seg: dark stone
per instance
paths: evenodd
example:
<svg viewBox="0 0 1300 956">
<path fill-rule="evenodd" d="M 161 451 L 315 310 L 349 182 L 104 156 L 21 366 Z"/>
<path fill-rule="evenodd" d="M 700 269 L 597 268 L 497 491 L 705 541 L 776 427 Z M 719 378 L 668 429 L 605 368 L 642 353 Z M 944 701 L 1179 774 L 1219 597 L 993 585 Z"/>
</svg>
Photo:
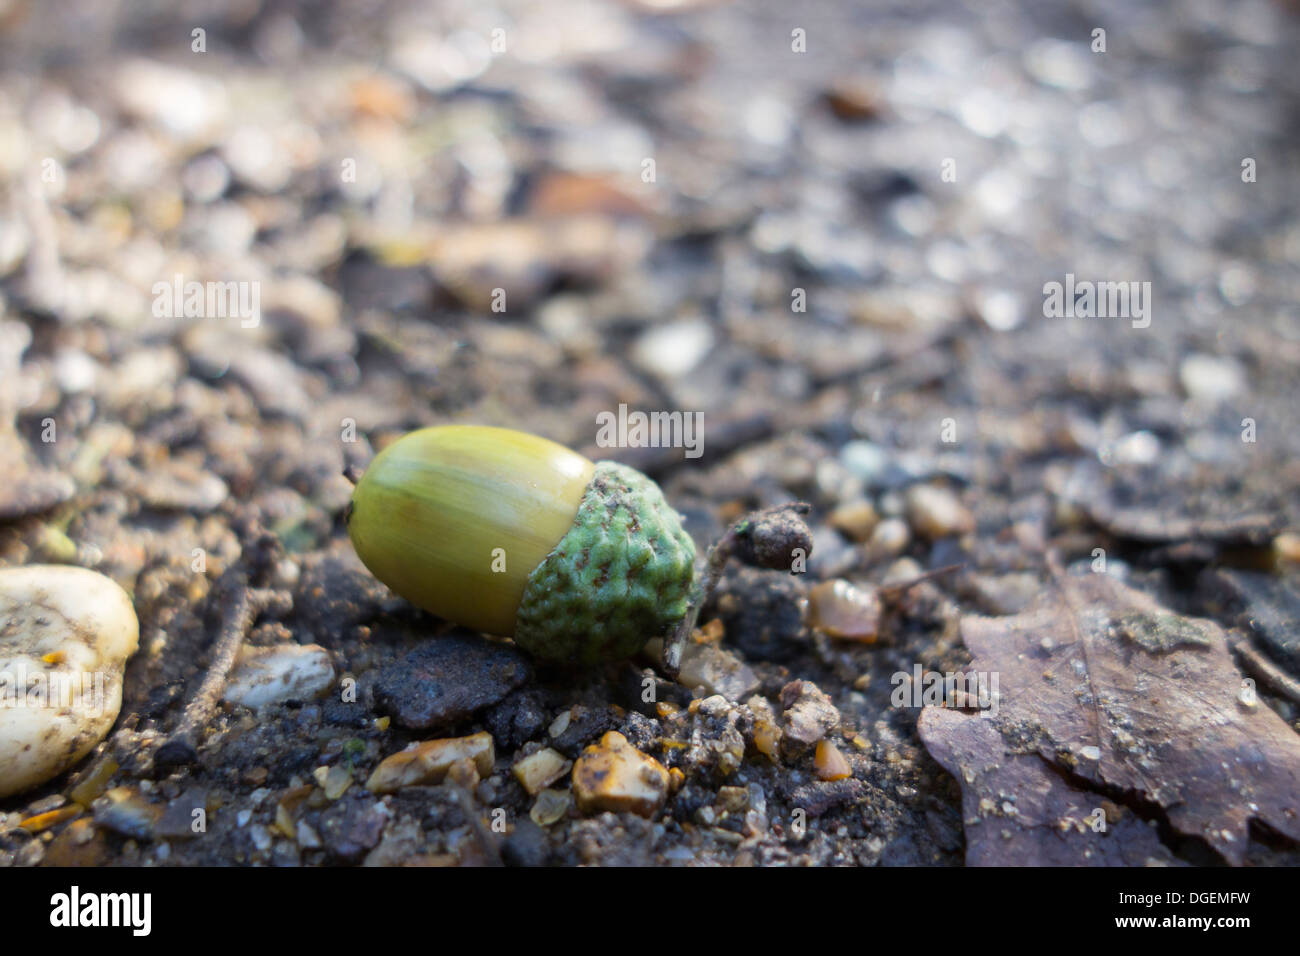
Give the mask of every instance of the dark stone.
<svg viewBox="0 0 1300 956">
<path fill-rule="evenodd" d="M 155 767 L 165 773 L 191 766 L 197 763 L 198 757 L 196 749 L 188 740 L 181 738 L 166 741 L 157 751 L 154 758 Z"/>
<path fill-rule="evenodd" d="M 297 745 L 289 748 L 277 759 L 271 767 L 271 782 L 277 786 L 285 786 L 294 774 L 313 769 L 319 765 L 319 751 L 316 747 L 307 745 Z"/>
<path fill-rule="evenodd" d="M 593 742 L 607 731 L 617 728 L 617 722 L 611 710 L 604 708 L 595 709 L 580 705 L 573 707 L 568 727 L 550 743 L 553 748 L 570 758 L 578 757 L 586 745 Z"/>
<path fill-rule="evenodd" d="M 358 564 L 332 556 L 321 559 L 304 558 L 301 577 L 295 593 L 292 623 L 311 634 L 316 642 L 330 648 L 341 647 L 356 627 L 379 617 L 392 597 L 391 592 Z"/>
<path fill-rule="evenodd" d="M 644 752 L 650 751 L 660 738 L 660 727 L 659 722 L 636 711 L 629 711 L 620 730 L 631 745 Z"/>
<path fill-rule="evenodd" d="M 501 851 L 502 860 L 509 866 L 524 867 L 539 867 L 546 866 L 549 860 L 550 848 L 546 831 L 528 818 L 524 818 L 505 841 Z"/>
<path fill-rule="evenodd" d="M 704 807 L 712 805 L 715 798 L 714 792 L 695 782 L 687 782 L 672 799 L 670 810 L 673 818 L 681 822 L 692 822 L 696 812 Z"/>
<path fill-rule="evenodd" d="M 195 810 L 204 809 L 206 814 L 207 790 L 202 788 L 192 788 L 168 803 L 155 829 L 156 836 L 166 839 L 192 839 L 203 834 L 203 830 L 195 831 L 194 826 L 196 821 Z"/>
<path fill-rule="evenodd" d="M 372 720 L 367 708 L 357 702 L 346 702 L 339 700 L 328 700 L 321 709 L 321 717 L 326 725 L 358 729 L 368 726 Z"/>
<path fill-rule="evenodd" d="M 715 612 L 724 622 L 726 643 L 739 649 L 748 661 L 788 662 L 807 649 L 808 643 L 799 604 L 805 595 L 805 585 L 799 577 L 771 573 L 748 568 L 736 568 L 728 573 L 720 587 Z"/>
<path fill-rule="evenodd" d="M 525 656 L 511 645 L 468 634 L 452 634 L 423 643 L 401 659 L 382 668 L 376 682 L 374 694 L 377 709 L 392 716 L 399 725 L 412 729 L 425 730 L 448 727 L 501 700 L 530 678 L 531 669 Z"/>
<path fill-rule="evenodd" d="M 547 710 L 545 704 L 545 695 L 540 691 L 530 689 L 513 692 L 487 714 L 485 722 L 497 745 L 503 751 L 513 750 L 536 737 L 547 724 Z"/>
<path fill-rule="evenodd" d="M 812 533 L 803 517 L 811 509 L 808 504 L 801 502 L 777 506 L 758 513 L 737 533 L 738 539 L 737 557 L 745 563 L 768 569 L 790 571 L 795 567 L 797 555 L 807 561 L 813 550 Z"/>
<path fill-rule="evenodd" d="M 353 864 L 359 863 L 369 851 L 378 845 L 389 816 L 377 801 L 368 795 L 354 795 L 350 793 L 321 814 L 318 831 L 324 845 L 333 860 L 338 863 Z"/>
<path fill-rule="evenodd" d="M 174 703 L 182 698 L 184 694 L 184 680 L 172 680 L 151 689 L 146 700 L 140 711 L 141 716 L 157 720 L 162 717 Z"/>
<path fill-rule="evenodd" d="M 855 803 L 865 798 L 868 792 L 866 785 L 861 781 L 853 779 L 845 779 L 836 781 L 811 783 L 795 788 L 789 792 L 787 798 L 792 807 L 803 809 L 810 818 L 819 817 L 831 810 L 845 805 Z"/>
</svg>

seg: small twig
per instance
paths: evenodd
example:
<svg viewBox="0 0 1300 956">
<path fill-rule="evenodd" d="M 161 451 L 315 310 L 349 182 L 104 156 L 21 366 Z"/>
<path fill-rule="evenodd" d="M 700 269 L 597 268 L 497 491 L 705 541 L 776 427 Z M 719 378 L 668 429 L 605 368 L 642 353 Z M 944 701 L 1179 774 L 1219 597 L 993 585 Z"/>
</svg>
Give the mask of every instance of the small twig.
<svg viewBox="0 0 1300 956">
<path fill-rule="evenodd" d="M 965 568 L 965 564 L 952 564 L 904 579 L 900 581 L 881 585 L 875 589 L 883 600 L 893 600 L 909 589 L 934 578 L 961 570 Z"/>
<path fill-rule="evenodd" d="M 1300 704 L 1300 683 L 1286 674 L 1256 650 L 1250 643 L 1248 638 L 1237 631 L 1229 635 L 1229 646 L 1240 658 L 1249 671 L 1269 686 L 1296 704 Z"/>
<path fill-rule="evenodd" d="M 238 586 L 233 589 L 233 598 L 224 606 L 220 627 L 206 675 L 193 699 L 189 702 L 176 729 L 155 754 L 155 764 L 166 767 L 173 767 L 191 764 L 197 759 L 197 746 L 199 734 L 215 713 L 231 669 L 246 638 L 259 616 L 265 612 L 286 613 L 292 605 L 291 596 L 281 591 Z"/>
<path fill-rule="evenodd" d="M 687 642 L 697 623 L 699 614 L 716 589 L 728 560 L 734 557 L 745 563 L 773 570 L 792 569 L 796 549 L 805 560 L 812 552 L 811 532 L 802 517 L 812 509 L 806 502 L 784 504 L 755 513 L 735 523 L 710 550 L 706 559 L 704 572 L 687 613 L 664 643 L 661 666 L 667 675 L 675 678 L 680 670 L 681 661 Z"/>
</svg>

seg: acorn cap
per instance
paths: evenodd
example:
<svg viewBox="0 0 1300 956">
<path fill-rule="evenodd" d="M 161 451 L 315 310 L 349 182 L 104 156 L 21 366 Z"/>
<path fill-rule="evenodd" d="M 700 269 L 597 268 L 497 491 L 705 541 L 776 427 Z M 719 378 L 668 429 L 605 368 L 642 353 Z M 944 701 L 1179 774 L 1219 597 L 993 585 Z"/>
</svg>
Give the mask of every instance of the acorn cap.
<svg viewBox="0 0 1300 956">
<path fill-rule="evenodd" d="M 554 442 L 512 430 L 474 426 L 440 426 L 412 432 L 382 451 L 357 483 L 348 520 L 349 535 L 362 562 L 396 593 L 439 616 L 480 631 L 509 636 L 539 658 L 582 664 L 633 654 L 649 639 L 663 634 L 684 617 L 694 588 L 694 544 L 653 481 L 633 469 L 611 462 L 594 463 Z"/>
<path fill-rule="evenodd" d="M 609 461 L 598 462 L 571 529 L 531 575 L 518 611 L 514 641 L 541 658 L 585 664 L 631 656 L 651 638 L 663 635 L 686 615 L 694 584 L 695 545 L 656 484 L 635 469 Z"/>
</svg>

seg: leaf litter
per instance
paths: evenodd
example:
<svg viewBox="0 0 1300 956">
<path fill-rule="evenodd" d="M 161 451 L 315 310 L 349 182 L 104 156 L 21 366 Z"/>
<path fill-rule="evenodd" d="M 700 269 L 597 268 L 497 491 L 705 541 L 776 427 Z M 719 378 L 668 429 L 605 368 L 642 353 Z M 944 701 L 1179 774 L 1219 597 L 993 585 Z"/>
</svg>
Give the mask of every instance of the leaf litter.
<svg viewBox="0 0 1300 956">
<path fill-rule="evenodd" d="M 999 699 L 984 715 L 930 706 L 922 710 L 919 731 L 932 756 L 961 782 L 968 863 L 1002 865 L 1136 864 L 1175 862 L 1153 825 L 1163 821 L 1178 834 L 1201 839 L 1232 865 L 1244 863 L 1252 821 L 1300 841 L 1300 735 L 1259 699 L 1233 663 L 1227 632 L 1210 620 L 1183 616 L 1158 604 L 1154 599 L 1104 574 L 1057 575 L 1053 586 L 1025 612 L 1005 617 L 963 616 L 959 634 L 972 655 L 971 671 L 999 675 Z"/>
</svg>

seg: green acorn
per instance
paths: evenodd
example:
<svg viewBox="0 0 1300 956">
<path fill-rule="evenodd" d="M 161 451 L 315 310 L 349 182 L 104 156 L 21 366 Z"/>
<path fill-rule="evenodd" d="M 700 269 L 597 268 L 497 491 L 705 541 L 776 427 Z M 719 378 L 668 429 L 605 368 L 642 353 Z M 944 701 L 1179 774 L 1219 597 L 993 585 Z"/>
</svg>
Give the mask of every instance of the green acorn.
<svg viewBox="0 0 1300 956">
<path fill-rule="evenodd" d="M 382 451 L 356 484 L 348 519 L 349 534 L 358 555 L 375 576 L 407 600 L 443 618 L 480 631 L 509 637 L 538 658 L 581 665 L 631 656 L 651 638 L 666 636 L 685 620 L 695 589 L 695 546 L 656 484 L 637 470 L 609 461 L 594 462 L 549 440 L 508 429 L 458 425 L 426 428 L 406 435 Z"/>
</svg>

